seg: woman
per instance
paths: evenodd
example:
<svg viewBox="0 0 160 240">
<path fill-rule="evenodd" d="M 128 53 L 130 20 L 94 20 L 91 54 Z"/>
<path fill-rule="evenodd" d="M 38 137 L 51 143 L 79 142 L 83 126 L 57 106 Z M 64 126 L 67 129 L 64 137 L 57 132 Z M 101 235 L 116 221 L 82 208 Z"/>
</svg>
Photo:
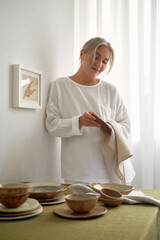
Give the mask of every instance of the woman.
<svg viewBox="0 0 160 240">
<path fill-rule="evenodd" d="M 91 39 L 85 43 L 80 53 L 81 64 L 77 72 L 73 75 L 69 77 L 62 77 L 52 82 L 50 89 L 49 97 L 46 111 L 47 115 L 46 122 L 46 126 L 48 131 L 52 136 L 61 137 L 62 141 L 61 150 L 61 177 L 64 179 L 65 183 L 73 183 L 80 182 L 86 184 L 93 182 L 97 182 L 101 183 L 110 181 L 105 164 L 104 157 L 100 145 L 100 136 L 101 126 L 96 120 L 97 115 L 105 121 L 111 119 L 117 122 L 121 127 L 125 136 L 128 137 L 130 130 L 130 123 L 128 118 L 126 109 L 120 96 L 114 86 L 96 77 L 108 67 L 108 72 L 111 71 L 114 59 L 114 52 L 110 44 L 104 39 L 97 37 Z M 130 162 L 128 167 L 125 168 L 126 177 L 126 182 L 131 182 L 134 175 L 134 171 L 132 167 Z"/>
</svg>

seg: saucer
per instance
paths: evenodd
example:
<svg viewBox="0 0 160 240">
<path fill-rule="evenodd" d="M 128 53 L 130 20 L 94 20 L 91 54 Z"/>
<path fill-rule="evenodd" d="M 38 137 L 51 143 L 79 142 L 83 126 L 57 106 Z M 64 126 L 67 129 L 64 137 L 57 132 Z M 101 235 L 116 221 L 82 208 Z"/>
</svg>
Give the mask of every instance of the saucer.
<svg viewBox="0 0 160 240">
<path fill-rule="evenodd" d="M 93 209 L 89 212 L 85 213 L 78 213 L 71 210 L 67 205 L 62 205 L 64 206 L 57 207 L 54 211 L 55 214 L 62 217 L 66 218 L 81 219 L 86 219 L 90 218 L 97 217 L 101 216 L 107 213 L 107 208 L 102 206 L 98 206 L 98 205 Z"/>
<path fill-rule="evenodd" d="M 25 203 L 24 203 L 20 206 L 16 208 L 8 208 L 3 205 L 0 202 L 0 213 L 18 213 L 27 212 L 32 210 L 38 207 L 39 206 L 39 202 L 36 199 L 28 198 Z"/>
</svg>

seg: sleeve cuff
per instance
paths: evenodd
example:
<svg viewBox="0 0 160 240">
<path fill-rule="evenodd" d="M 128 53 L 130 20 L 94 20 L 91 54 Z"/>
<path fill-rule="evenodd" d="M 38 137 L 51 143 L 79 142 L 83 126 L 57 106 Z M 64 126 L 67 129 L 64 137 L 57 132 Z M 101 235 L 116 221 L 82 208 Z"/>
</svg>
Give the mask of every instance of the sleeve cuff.
<svg viewBox="0 0 160 240">
<path fill-rule="evenodd" d="M 80 131 L 79 126 L 79 116 L 76 116 L 72 118 L 72 129 L 73 135 L 82 135 L 83 129 L 83 127 Z"/>
</svg>

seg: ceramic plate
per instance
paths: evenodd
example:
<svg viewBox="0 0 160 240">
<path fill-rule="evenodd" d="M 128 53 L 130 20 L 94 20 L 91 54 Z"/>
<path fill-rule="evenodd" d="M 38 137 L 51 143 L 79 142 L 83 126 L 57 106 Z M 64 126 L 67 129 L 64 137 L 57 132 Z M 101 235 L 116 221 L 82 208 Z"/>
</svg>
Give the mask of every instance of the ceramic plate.
<svg viewBox="0 0 160 240">
<path fill-rule="evenodd" d="M 102 206 L 97 206 L 89 212 L 87 213 L 78 213 L 71 210 L 67 205 L 62 205 L 64 206 L 57 207 L 54 211 L 55 214 L 59 216 L 67 218 L 82 219 L 86 219 L 96 217 L 103 215 L 107 212 L 107 208 Z"/>
<path fill-rule="evenodd" d="M 42 199 L 44 198 L 40 199 L 42 198 L 38 199 L 36 199 L 40 202 L 47 202 L 56 201 L 62 198 L 63 196 L 64 198 L 64 194 L 61 193 L 56 196 L 52 198 L 48 198 Z"/>
<path fill-rule="evenodd" d="M 45 186 L 41 185 L 43 186 L 39 186 L 31 187 L 30 190 L 30 197 L 38 199 L 44 198 L 42 199 L 51 198 L 52 198 L 56 196 L 60 193 L 62 192 L 63 188 L 64 187 L 59 186 L 43 185 Z"/>
<path fill-rule="evenodd" d="M 1 213 L 0 211 L 0 217 L 7 217 L 20 216 L 27 215 L 35 213 L 41 209 L 41 205 L 39 204 L 40 205 L 36 208 L 30 211 L 25 212 L 11 213 Z"/>
<path fill-rule="evenodd" d="M 43 206 L 51 205 L 54 205 L 62 203 L 66 202 L 65 201 L 65 197 L 64 197 L 60 198 L 61 199 L 54 201 L 56 200 L 53 201 L 45 202 L 41 202 L 39 203 Z"/>
<path fill-rule="evenodd" d="M 41 212 L 42 214 L 43 209 L 41 205 L 39 205 L 39 207 L 37 211 L 36 212 L 24 215 L 16 216 L 5 216 L 7 217 L 2 216 L 4 217 L 0 216 L 0 220 L 18 220 L 23 219 L 30 218 L 34 216 L 39 215 Z"/>
<path fill-rule="evenodd" d="M 25 203 L 24 203 L 20 206 L 16 208 L 8 208 L 1 204 L 0 205 L 0 212 L 3 213 L 1 212 L 8 213 L 17 213 L 30 211 L 38 207 L 39 206 L 39 202 L 36 199 L 28 198 Z"/>
<path fill-rule="evenodd" d="M 57 182 L 27 182 L 27 185 L 29 185 L 29 187 L 41 186 L 45 185 L 44 186 L 48 185 L 46 186 L 61 186 L 61 184 Z"/>
<path fill-rule="evenodd" d="M 100 192 L 100 191 L 102 188 L 106 188 L 118 191 L 123 194 L 126 195 L 130 193 L 134 188 L 133 186 L 123 184 L 109 183 L 104 183 L 100 184 L 96 183 L 92 183 L 91 185 L 90 183 L 90 187 L 94 189 L 95 191 Z"/>
</svg>

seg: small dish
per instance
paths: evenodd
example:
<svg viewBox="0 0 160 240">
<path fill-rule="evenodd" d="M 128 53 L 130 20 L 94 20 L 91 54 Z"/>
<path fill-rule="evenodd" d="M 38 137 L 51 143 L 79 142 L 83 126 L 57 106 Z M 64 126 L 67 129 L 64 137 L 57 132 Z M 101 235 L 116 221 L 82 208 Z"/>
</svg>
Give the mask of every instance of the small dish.
<svg viewBox="0 0 160 240">
<path fill-rule="evenodd" d="M 23 213 L 34 210 L 36 208 L 40 205 L 38 201 L 37 200 L 32 198 L 28 198 L 25 203 L 24 203 L 20 206 L 17 208 L 8 208 L 1 204 L 0 205 L 0 213 L 11 213 L 9 214 L 16 213 L 20 213 L 24 212 Z"/>
<path fill-rule="evenodd" d="M 134 188 L 133 186 L 129 185 L 122 184 L 110 183 L 100 183 L 102 184 L 95 183 L 91 183 L 90 186 L 91 188 L 99 193 L 100 193 L 100 189 L 101 190 L 104 188 L 115 190 L 123 194 L 124 195 L 128 195 Z"/>
<path fill-rule="evenodd" d="M 123 197 L 121 193 L 117 191 L 110 189 L 105 188 L 100 191 L 101 198 L 109 199 L 114 200 L 118 200 L 123 199 Z"/>
<path fill-rule="evenodd" d="M 73 211 L 81 213 L 88 212 L 93 209 L 96 205 L 98 201 L 98 197 L 99 198 L 97 195 L 87 194 L 71 194 L 67 195 L 65 199 L 67 204 Z"/>
<path fill-rule="evenodd" d="M 49 201 L 45 202 L 47 201 L 40 201 L 40 204 L 43 206 L 55 205 L 59 204 L 64 203 L 66 202 L 65 197 L 65 196 L 57 200 Z"/>
<path fill-rule="evenodd" d="M 56 208 L 54 211 L 55 214 L 61 217 L 75 219 L 85 219 L 97 217 L 101 216 L 107 213 L 107 208 L 103 206 L 98 206 L 98 205 L 95 207 L 90 211 L 85 213 L 81 213 L 75 212 L 72 210 L 66 205 L 62 205 L 62 206 Z"/>
<path fill-rule="evenodd" d="M 63 191 L 63 187 L 59 186 L 54 186 L 48 185 L 48 186 L 43 185 L 41 186 L 35 186 L 30 188 L 30 196 L 31 198 L 42 199 L 46 199 L 53 198 L 59 194 Z"/>
<path fill-rule="evenodd" d="M 40 202 L 45 202 L 56 201 L 64 197 L 64 195 L 65 194 L 61 193 L 52 198 L 42 198 L 36 199 Z"/>
</svg>

